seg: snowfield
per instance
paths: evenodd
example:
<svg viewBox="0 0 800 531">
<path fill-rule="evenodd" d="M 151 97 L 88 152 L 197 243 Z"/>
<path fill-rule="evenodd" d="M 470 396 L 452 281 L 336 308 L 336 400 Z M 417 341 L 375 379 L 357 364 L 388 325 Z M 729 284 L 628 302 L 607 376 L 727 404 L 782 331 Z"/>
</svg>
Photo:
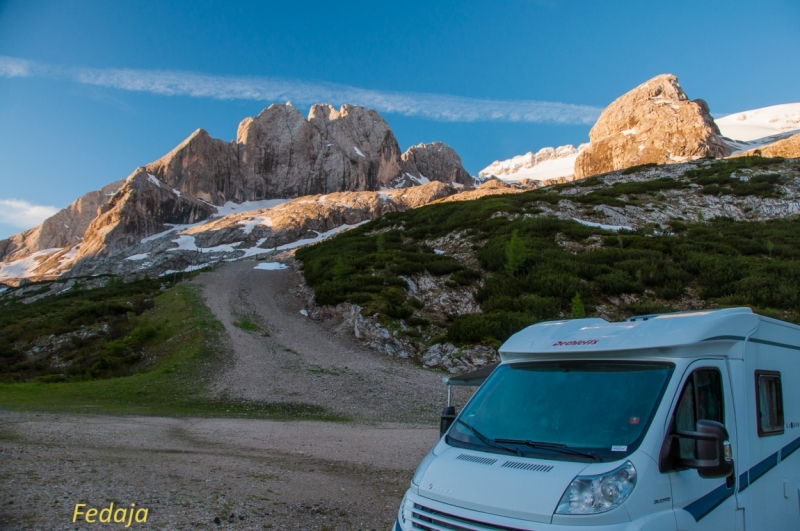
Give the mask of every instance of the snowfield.
<svg viewBox="0 0 800 531">
<path fill-rule="evenodd" d="M 789 103 L 735 113 L 715 120 L 722 134 L 731 139 L 748 142 L 782 133 L 793 131 L 800 132 L 800 103 Z"/>
<path fill-rule="evenodd" d="M 580 144 L 577 149 L 571 145 L 561 146 L 557 148 L 548 147 L 540 149 L 537 153 L 530 152 L 502 161 L 496 161 L 482 170 L 479 174 L 480 178 L 494 176 L 505 182 L 517 182 L 524 179 L 539 180 L 552 179 L 562 177 L 569 177 L 573 175 L 575 161 L 580 152 L 588 146 L 588 144 Z"/>
</svg>

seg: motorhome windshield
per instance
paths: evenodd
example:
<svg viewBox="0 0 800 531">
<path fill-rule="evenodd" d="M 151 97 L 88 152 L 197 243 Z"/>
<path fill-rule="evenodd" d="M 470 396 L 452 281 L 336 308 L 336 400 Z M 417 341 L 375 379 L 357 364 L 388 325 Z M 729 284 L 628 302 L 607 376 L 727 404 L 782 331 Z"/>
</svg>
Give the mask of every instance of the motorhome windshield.
<svg viewBox="0 0 800 531">
<path fill-rule="evenodd" d="M 636 449 L 647 430 L 674 368 L 670 363 L 599 361 L 559 361 L 555 362 L 526 362 L 500 365 L 475 394 L 448 432 L 447 443 L 492 452 L 507 452 L 553 459 L 586 459 L 611 460 L 624 457 Z"/>
</svg>

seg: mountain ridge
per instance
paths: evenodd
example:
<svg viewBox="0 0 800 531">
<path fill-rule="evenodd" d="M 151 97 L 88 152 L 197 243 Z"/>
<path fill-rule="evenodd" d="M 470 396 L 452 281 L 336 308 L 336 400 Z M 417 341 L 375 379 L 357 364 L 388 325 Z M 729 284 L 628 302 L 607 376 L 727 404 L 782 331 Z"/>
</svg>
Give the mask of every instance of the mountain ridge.
<svg viewBox="0 0 800 531">
<path fill-rule="evenodd" d="M 464 169 L 456 152 L 441 142 L 414 145 L 402 154 L 388 124 L 376 111 L 346 104 L 338 110 L 327 104 L 312 105 L 307 118 L 290 103 L 270 105 L 256 116 L 240 121 L 236 140 L 228 142 L 212 138 L 204 129 L 198 129 L 162 157 L 137 169 L 127 178 L 85 195 L 35 228 L 0 241 L 0 263 L 9 264 L 47 251 L 46 256 L 63 258 L 65 249 L 72 249 L 69 259 L 73 264 L 97 256 L 108 256 L 123 247 L 137 245 L 141 239 L 163 232 L 166 225 L 188 225 L 212 217 L 226 202 L 244 203 L 269 199 L 282 199 L 344 191 L 367 192 L 438 182 L 472 188 L 474 181 Z M 62 260 L 49 274 L 63 274 L 66 270 Z M 45 257 L 34 257 L 44 263 L 52 261 Z"/>
</svg>

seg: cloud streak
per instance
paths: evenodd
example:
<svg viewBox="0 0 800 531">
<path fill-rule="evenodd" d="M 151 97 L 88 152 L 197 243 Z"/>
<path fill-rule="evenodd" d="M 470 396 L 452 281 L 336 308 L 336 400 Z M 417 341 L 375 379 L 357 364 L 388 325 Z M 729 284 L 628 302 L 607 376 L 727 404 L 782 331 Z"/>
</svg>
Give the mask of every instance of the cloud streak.
<svg viewBox="0 0 800 531">
<path fill-rule="evenodd" d="M 0 77 L 44 77 L 62 79 L 88 85 L 168 96 L 183 96 L 224 100 L 251 100 L 269 102 L 292 101 L 297 104 L 309 105 L 323 102 L 338 105 L 348 103 L 373 108 L 380 112 L 448 122 L 485 122 L 489 121 L 570 124 L 593 124 L 603 109 L 591 106 L 530 100 L 501 100 L 472 98 L 442 94 L 377 91 L 345 85 L 321 82 L 317 83 L 259 77 L 215 76 L 183 71 L 125 69 L 62 68 L 6 56 L 0 56 Z"/>
<path fill-rule="evenodd" d="M 55 207 L 32 204 L 26 201 L 12 198 L 13 199 L 0 199 L 0 224 L 5 224 L 22 229 L 27 229 L 39 225 L 46 219 L 55 214 L 59 209 Z"/>
</svg>

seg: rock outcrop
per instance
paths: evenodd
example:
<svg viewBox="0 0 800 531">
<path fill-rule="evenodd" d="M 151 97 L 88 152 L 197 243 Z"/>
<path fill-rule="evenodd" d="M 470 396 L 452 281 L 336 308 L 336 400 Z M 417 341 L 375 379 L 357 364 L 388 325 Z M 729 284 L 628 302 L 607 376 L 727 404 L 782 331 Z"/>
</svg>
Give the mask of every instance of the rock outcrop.
<svg viewBox="0 0 800 531">
<path fill-rule="evenodd" d="M 735 156 L 759 155 L 757 156 L 770 157 L 800 158 L 800 134 L 796 134 L 789 137 L 765 146 L 743 152 Z"/>
<path fill-rule="evenodd" d="M 396 140 L 388 125 L 376 111 L 346 104 L 338 111 L 329 105 L 313 105 L 307 120 L 292 104 L 272 105 L 254 118 L 245 119 L 239 126 L 237 137 L 241 173 L 251 199 L 281 198 L 344 191 L 378 190 L 400 175 L 400 150 Z"/>
<path fill-rule="evenodd" d="M 99 217 L 87 233 L 86 242 L 78 249 L 75 263 L 62 265 L 62 270 L 69 265 L 70 275 L 81 276 L 101 274 L 135 275 L 140 274 L 160 275 L 168 271 L 188 271 L 224 260 L 233 260 L 280 252 L 322 239 L 345 229 L 388 213 L 415 208 L 458 192 L 456 187 L 437 182 L 422 186 L 378 192 L 345 192 L 302 197 L 273 207 L 215 217 L 189 226 L 167 227 L 141 211 L 129 212 L 144 198 L 172 207 L 161 212 L 161 219 L 174 215 L 180 220 L 191 221 L 192 216 L 203 215 L 198 209 L 209 205 L 180 197 L 156 197 L 160 193 L 168 193 L 166 185 L 158 188 L 146 174 L 137 173 L 132 176 L 109 211 Z M 60 260 L 48 257 L 46 262 L 38 265 L 37 272 L 40 276 L 59 265 Z M 123 220 L 133 220 L 145 228 L 128 230 L 123 226 Z M 145 238 L 134 238 L 130 235 L 142 230 L 160 232 Z M 137 194 L 141 197 L 127 200 Z"/>
<path fill-rule="evenodd" d="M 166 231 L 166 224 L 189 224 L 206 219 L 216 212 L 215 208 L 209 204 L 174 190 L 151 175 L 143 168 L 139 168 L 127 179 L 123 185 L 99 211 L 97 216 L 91 223 L 85 233 L 76 258 L 76 263 L 88 257 L 105 256 L 140 243 L 143 238 Z"/>
<path fill-rule="evenodd" d="M 62 248 L 68 248 L 80 242 L 88 226 L 97 215 L 98 209 L 107 203 L 114 194 L 123 184 L 125 180 L 118 180 L 98 190 L 90 192 L 82 196 L 71 204 L 44 221 L 41 225 L 0 241 L 0 262 L 8 262 L 20 259 L 35 253 L 49 249 Z"/>
<path fill-rule="evenodd" d="M 576 159 L 574 170 L 576 179 L 648 163 L 676 163 L 707 156 L 724 157 L 732 154 L 733 148 L 725 142 L 711 116 L 707 104 L 702 100 L 689 100 L 673 75 L 665 74 L 653 78 L 620 97 L 605 109 L 589 133 L 590 145 Z"/>
<path fill-rule="evenodd" d="M 401 163 L 403 175 L 407 180 L 407 185 L 424 184 L 431 181 L 437 181 L 445 183 L 458 183 L 470 189 L 473 185 L 473 177 L 463 168 L 461 158 L 452 148 L 441 142 L 426 143 L 422 143 L 411 147 L 401 156 Z"/>
<path fill-rule="evenodd" d="M 145 166 L 144 170 L 172 188 L 181 192 L 215 205 L 222 205 L 229 201 L 239 202 L 250 200 L 251 196 L 245 188 L 239 169 L 238 150 L 235 144 L 211 138 L 205 130 L 198 129 L 178 146 L 160 159 Z"/>
</svg>

